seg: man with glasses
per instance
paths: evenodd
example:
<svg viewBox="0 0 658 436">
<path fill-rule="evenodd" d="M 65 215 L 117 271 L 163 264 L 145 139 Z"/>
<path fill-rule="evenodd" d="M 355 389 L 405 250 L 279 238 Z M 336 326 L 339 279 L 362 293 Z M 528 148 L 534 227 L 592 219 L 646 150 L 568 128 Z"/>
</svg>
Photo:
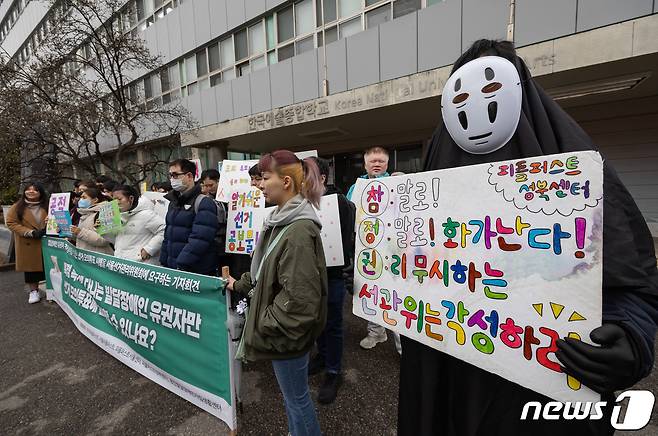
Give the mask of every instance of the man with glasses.
<svg viewBox="0 0 658 436">
<path fill-rule="evenodd" d="M 214 200 L 201 193 L 201 185 L 195 184 L 194 177 L 196 168 L 194 163 L 186 159 L 178 159 L 169 164 L 169 175 L 172 188 L 171 192 L 164 197 L 170 201 L 166 219 L 166 228 L 160 256 L 160 263 L 164 266 L 174 269 L 209 275 L 216 275 L 218 267 L 217 251 L 215 245 L 215 238 L 218 228 L 217 209 Z"/>
</svg>

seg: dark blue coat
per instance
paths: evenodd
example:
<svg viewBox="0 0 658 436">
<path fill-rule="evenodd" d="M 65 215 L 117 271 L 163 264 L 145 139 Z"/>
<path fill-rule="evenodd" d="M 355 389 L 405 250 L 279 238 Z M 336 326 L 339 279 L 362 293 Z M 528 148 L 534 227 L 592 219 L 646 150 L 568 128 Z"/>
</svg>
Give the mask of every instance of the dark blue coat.
<svg viewBox="0 0 658 436">
<path fill-rule="evenodd" d="M 160 263 L 169 268 L 210 275 L 215 275 L 218 268 L 217 251 L 214 245 L 218 224 L 216 206 L 212 199 L 205 197 L 200 203 L 196 214 L 194 208 L 194 203 L 197 196 L 201 194 L 201 188 L 197 185 L 192 190 L 182 193 L 173 191 L 165 196 L 170 202 L 169 208 L 166 216 L 166 228 L 160 256 Z"/>
</svg>

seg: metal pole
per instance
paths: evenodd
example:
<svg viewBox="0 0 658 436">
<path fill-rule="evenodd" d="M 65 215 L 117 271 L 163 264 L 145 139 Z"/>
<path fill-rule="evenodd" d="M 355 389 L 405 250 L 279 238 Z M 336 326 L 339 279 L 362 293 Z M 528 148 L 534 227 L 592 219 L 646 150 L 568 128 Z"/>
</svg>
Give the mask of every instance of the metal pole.
<svg viewBox="0 0 658 436">
<path fill-rule="evenodd" d="M 322 83 L 323 87 L 323 96 L 326 97 L 329 95 L 329 89 L 328 72 L 326 50 L 327 45 L 325 29 L 326 26 L 324 14 L 324 0 L 321 0 L 320 4 L 321 10 L 322 28 L 323 50 L 323 62 L 324 78 Z"/>
<path fill-rule="evenodd" d="M 509 20 L 507 28 L 507 40 L 511 42 L 514 42 L 514 38 L 515 18 L 515 0 L 510 0 L 510 9 Z"/>
</svg>

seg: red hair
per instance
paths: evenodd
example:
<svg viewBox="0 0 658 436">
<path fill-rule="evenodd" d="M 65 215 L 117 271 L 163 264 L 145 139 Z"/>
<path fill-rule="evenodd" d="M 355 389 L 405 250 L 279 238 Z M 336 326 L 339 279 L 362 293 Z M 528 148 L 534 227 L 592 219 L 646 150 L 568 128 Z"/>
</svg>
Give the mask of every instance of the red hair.
<svg viewBox="0 0 658 436">
<path fill-rule="evenodd" d="M 324 186 L 322 182 L 319 168 L 316 162 L 311 157 L 300 160 L 293 152 L 286 150 L 277 150 L 261 157 L 258 164 L 260 172 L 276 172 L 280 177 L 289 176 L 293 181 L 293 188 L 295 192 L 300 194 L 319 209 L 319 203 L 324 191 Z"/>
</svg>

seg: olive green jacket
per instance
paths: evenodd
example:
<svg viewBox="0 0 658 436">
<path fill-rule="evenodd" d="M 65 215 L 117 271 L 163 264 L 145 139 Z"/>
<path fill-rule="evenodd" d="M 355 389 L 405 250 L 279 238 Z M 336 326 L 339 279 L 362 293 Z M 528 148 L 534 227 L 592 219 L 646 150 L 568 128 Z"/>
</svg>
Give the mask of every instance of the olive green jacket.
<svg viewBox="0 0 658 436">
<path fill-rule="evenodd" d="M 288 224 L 286 232 L 263 263 L 251 300 L 243 335 L 245 358 L 250 361 L 260 360 L 289 359 L 299 357 L 308 352 L 323 329 L 326 320 L 328 288 L 324 253 L 319 226 L 310 219 L 302 219 Z M 234 291 L 246 294 L 253 288 L 251 274 L 247 271 L 234 284 Z M 275 227 L 266 230 L 261 236 L 265 248 L 284 228 Z"/>
</svg>

